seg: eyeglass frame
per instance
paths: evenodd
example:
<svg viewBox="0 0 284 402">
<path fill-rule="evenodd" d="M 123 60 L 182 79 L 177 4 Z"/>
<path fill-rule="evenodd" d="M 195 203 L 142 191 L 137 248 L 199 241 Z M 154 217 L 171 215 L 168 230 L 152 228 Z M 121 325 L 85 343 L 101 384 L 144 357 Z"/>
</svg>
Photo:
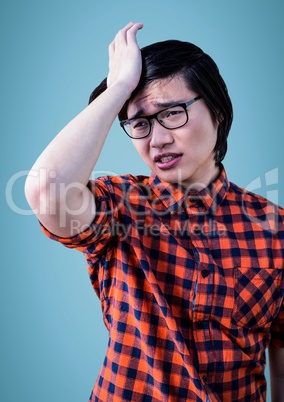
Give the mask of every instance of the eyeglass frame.
<svg viewBox="0 0 284 402">
<path fill-rule="evenodd" d="M 155 113 L 151 115 L 143 116 L 138 116 L 134 118 L 124 120 L 120 121 L 120 125 L 126 134 L 132 139 L 142 139 L 147 137 L 151 134 L 153 123 L 150 121 L 153 119 L 157 120 L 160 125 L 165 128 L 170 130 L 172 129 L 176 129 L 184 126 L 188 121 L 188 114 L 187 107 L 194 103 L 203 97 L 199 96 L 198 96 L 186 102 L 178 104 L 174 104 Z M 179 107 L 177 106 L 181 106 L 184 110 L 186 114 L 186 120 L 183 124 L 176 127 L 173 127 L 169 128 L 163 125 L 161 121 L 158 120 L 157 116 L 161 113 L 165 111 L 174 107 Z M 137 119 L 142 119 L 142 118 L 147 120 L 149 124 L 149 132 L 148 134 L 141 137 L 132 137 L 126 130 L 124 126 L 126 122 L 130 122 Z"/>
</svg>

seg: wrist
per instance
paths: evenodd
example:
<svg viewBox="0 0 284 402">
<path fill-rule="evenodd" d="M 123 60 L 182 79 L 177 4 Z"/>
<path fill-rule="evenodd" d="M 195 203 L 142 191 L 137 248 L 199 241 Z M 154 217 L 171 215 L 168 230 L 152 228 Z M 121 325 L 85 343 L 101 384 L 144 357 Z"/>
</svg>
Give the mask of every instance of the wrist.
<svg viewBox="0 0 284 402">
<path fill-rule="evenodd" d="M 122 80 L 111 83 L 107 85 L 107 89 L 119 94 L 124 100 L 124 102 L 128 100 L 132 93 L 135 89 L 137 86 L 137 84 L 132 85 L 127 81 Z"/>
</svg>

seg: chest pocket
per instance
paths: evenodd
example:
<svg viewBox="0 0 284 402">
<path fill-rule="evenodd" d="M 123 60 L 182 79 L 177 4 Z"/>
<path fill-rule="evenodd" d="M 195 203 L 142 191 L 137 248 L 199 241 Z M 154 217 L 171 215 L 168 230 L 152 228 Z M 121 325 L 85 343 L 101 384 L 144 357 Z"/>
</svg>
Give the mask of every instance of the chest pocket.
<svg viewBox="0 0 284 402">
<path fill-rule="evenodd" d="M 276 316 L 280 307 L 283 296 L 281 288 L 281 283 L 283 271 L 282 269 L 268 268 L 246 268 L 234 267 L 234 275 L 235 285 L 234 290 L 235 300 L 232 317 L 236 324 L 251 329 L 254 327 L 268 326 Z"/>
</svg>

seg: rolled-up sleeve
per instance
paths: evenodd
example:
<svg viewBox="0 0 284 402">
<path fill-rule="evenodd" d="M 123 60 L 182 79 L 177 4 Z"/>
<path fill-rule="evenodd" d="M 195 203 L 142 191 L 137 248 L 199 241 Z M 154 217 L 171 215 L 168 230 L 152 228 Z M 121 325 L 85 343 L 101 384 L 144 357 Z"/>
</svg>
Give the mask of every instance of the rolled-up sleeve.
<svg viewBox="0 0 284 402">
<path fill-rule="evenodd" d="M 115 241 L 113 229 L 117 220 L 117 207 L 114 202 L 115 198 L 112 191 L 112 186 L 110 181 L 105 177 L 89 181 L 88 186 L 94 195 L 96 206 L 96 211 L 93 222 L 82 232 L 72 237 L 60 237 L 52 233 L 40 223 L 41 228 L 44 234 L 51 239 L 59 242 L 66 247 L 76 249 L 84 254 L 87 261 L 90 278 L 93 286 L 96 292 L 99 293 L 98 270 L 105 254 L 111 242 Z"/>
</svg>

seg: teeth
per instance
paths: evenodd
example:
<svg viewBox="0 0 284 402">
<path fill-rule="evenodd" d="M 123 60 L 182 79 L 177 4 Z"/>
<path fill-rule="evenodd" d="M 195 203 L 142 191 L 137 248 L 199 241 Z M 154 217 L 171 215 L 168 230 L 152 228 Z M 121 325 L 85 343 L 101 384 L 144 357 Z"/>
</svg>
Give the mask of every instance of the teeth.
<svg viewBox="0 0 284 402">
<path fill-rule="evenodd" d="M 172 160 L 173 159 L 175 158 L 172 156 L 165 156 L 167 157 L 162 157 L 161 160 L 162 163 L 168 162 Z"/>
</svg>

